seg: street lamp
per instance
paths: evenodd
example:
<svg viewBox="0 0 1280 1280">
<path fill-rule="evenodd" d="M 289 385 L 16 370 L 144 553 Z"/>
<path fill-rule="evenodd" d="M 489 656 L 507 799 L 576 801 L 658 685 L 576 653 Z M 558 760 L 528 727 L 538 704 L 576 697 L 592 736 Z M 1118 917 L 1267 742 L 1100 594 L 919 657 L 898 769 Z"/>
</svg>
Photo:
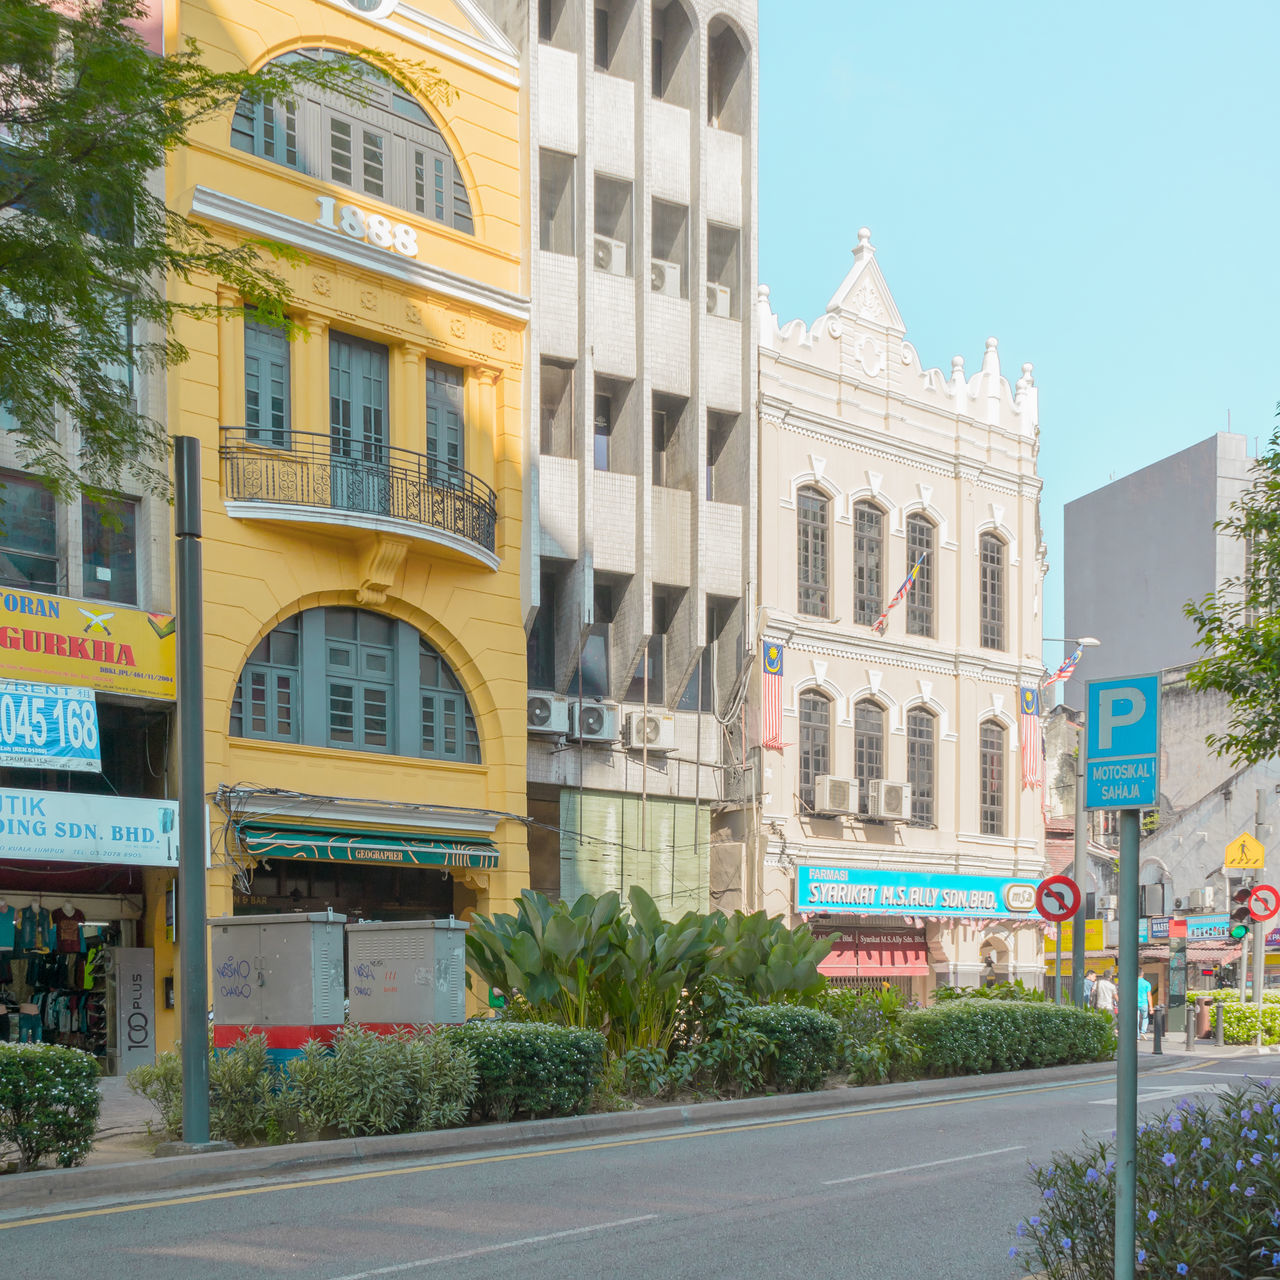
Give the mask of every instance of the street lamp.
<svg viewBox="0 0 1280 1280">
<path fill-rule="evenodd" d="M 1073 852 L 1073 865 L 1072 876 L 1080 890 L 1080 904 L 1073 919 L 1071 991 L 1073 1005 L 1082 1006 L 1084 1002 L 1084 986 L 1086 899 L 1084 891 L 1086 864 L 1087 835 L 1085 816 L 1085 773 L 1084 768 L 1087 727 L 1087 699 L 1086 706 L 1082 708 L 1075 764 Z M 1091 635 L 1074 639 L 1045 637 L 1041 640 L 1075 645 L 1078 650 L 1098 646 L 1101 642 Z M 1061 956 L 1059 947 L 1058 958 L 1060 964 Z"/>
</svg>

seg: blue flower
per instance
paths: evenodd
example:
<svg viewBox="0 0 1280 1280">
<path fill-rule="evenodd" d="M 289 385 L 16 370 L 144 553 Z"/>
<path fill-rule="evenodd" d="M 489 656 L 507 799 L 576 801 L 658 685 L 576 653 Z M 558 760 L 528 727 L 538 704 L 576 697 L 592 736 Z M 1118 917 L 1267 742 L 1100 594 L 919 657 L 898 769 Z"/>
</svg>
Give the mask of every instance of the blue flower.
<svg viewBox="0 0 1280 1280">
<path fill-rule="evenodd" d="M 1072 1240 L 1068 1237 L 1064 1237 L 1061 1242 L 1062 1248 L 1068 1251 L 1072 1248 Z"/>
<path fill-rule="evenodd" d="M 1250 1141 L 1256 1141 L 1258 1136 L 1258 1130 L 1256 1129 L 1248 1129 L 1244 1131 Z"/>
<path fill-rule="evenodd" d="M 1175 1154 L 1171 1152 L 1166 1152 L 1162 1157 L 1162 1163 L 1167 1167 L 1171 1167 L 1177 1163 L 1177 1158 Z"/>
<path fill-rule="evenodd" d="M 1157 1221 L 1158 1215 L 1155 1210 L 1150 1210 L 1147 1215 L 1149 1223 L 1154 1223 Z"/>
<path fill-rule="evenodd" d="M 1008 1253 L 1009 1259 L 1016 1259 L 1018 1255 L 1018 1249 L 1015 1247 L 1010 1247 Z"/>
<path fill-rule="evenodd" d="M 1177 1275 L 1187 1275 L 1189 1269 L 1187 1264 L 1180 1262 L 1177 1266 Z"/>
<path fill-rule="evenodd" d="M 1026 1232 L 1026 1223 L 1019 1221 L 1016 1228 L 1016 1235 L 1020 1238 L 1024 1237 Z"/>
<path fill-rule="evenodd" d="M 1254 1153 L 1250 1158 L 1250 1163 L 1255 1166 L 1262 1164 L 1263 1156 L 1259 1153 Z"/>
<path fill-rule="evenodd" d="M 1244 1195 L 1247 1197 L 1253 1197 L 1256 1193 L 1256 1189 L 1252 1186 L 1247 1186 L 1244 1191 Z"/>
<path fill-rule="evenodd" d="M 1168 1127 L 1171 1132 L 1180 1132 L 1183 1127 L 1181 1119 L 1176 1115 L 1172 1115 L 1169 1120 Z"/>
<path fill-rule="evenodd" d="M 1110 1174 L 1114 1172 L 1116 1163 L 1114 1159 L 1106 1161 L 1104 1172 Z"/>
<path fill-rule="evenodd" d="M 1238 1159 L 1235 1166 L 1237 1171 L 1242 1170 L 1244 1163 L 1242 1159 Z"/>
<path fill-rule="evenodd" d="M 1209 1190 L 1209 1180 L 1205 1179 L 1202 1183 L 1202 1190 Z"/>
<path fill-rule="evenodd" d="M 1045 1200 L 1049 1200 L 1053 1198 L 1055 1194 L 1055 1189 L 1052 1187 L 1047 1187 L 1043 1193 L 1043 1197 Z"/>
<path fill-rule="evenodd" d="M 1029 1222 L 1030 1226 L 1037 1228 L 1041 1225 L 1041 1219 L 1038 1215 L 1030 1217 Z"/>
<path fill-rule="evenodd" d="M 1201 1145 L 1203 1149 L 1209 1149 L 1211 1145 L 1211 1141 L 1209 1137 L 1205 1137 L 1201 1139 Z"/>
<path fill-rule="evenodd" d="M 1084 1180 L 1086 1184 L 1091 1184 L 1097 1180 L 1099 1176 L 1097 1169 L 1091 1166 L 1086 1172 L 1084 1176 Z"/>
<path fill-rule="evenodd" d="M 1233 1181 L 1229 1188 L 1230 1192 L 1235 1192 L 1239 1190 L 1238 1184 Z"/>
<path fill-rule="evenodd" d="M 1140 1248 L 1137 1254 L 1137 1261 L 1140 1263 L 1144 1263 L 1146 1259 L 1147 1255 L 1145 1250 Z"/>
</svg>

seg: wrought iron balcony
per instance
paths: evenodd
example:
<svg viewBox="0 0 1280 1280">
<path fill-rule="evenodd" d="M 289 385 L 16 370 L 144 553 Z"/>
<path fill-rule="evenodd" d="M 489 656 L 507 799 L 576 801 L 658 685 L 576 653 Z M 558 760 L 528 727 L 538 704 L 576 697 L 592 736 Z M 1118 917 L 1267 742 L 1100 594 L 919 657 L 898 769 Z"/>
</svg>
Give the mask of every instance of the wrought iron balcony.
<svg viewBox="0 0 1280 1280">
<path fill-rule="evenodd" d="M 223 427 L 220 450 L 225 498 L 229 504 L 252 503 L 271 507 L 273 518 L 317 519 L 315 513 L 332 512 L 333 523 L 380 527 L 392 521 L 412 534 L 416 525 L 422 537 L 488 553 L 479 557 L 496 568 L 496 494 L 471 473 L 421 454 L 369 441 L 329 434 Z"/>
</svg>

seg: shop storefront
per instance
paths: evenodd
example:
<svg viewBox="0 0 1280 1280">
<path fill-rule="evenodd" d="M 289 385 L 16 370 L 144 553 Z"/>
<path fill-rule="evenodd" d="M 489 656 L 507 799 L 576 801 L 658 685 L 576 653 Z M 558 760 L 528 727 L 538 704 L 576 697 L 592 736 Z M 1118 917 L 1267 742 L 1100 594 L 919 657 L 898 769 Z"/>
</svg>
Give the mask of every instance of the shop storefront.
<svg viewBox="0 0 1280 1280">
<path fill-rule="evenodd" d="M 937 985 L 961 986 L 1016 979 L 1038 986 L 1043 972 L 1041 930 L 1034 904 L 1036 880 L 1018 878 L 941 874 L 827 865 L 800 865 L 795 872 L 796 913 L 819 934 L 840 934 L 821 968 L 834 984 L 849 986 L 896 986 L 907 998 L 923 1002 Z"/>
</svg>

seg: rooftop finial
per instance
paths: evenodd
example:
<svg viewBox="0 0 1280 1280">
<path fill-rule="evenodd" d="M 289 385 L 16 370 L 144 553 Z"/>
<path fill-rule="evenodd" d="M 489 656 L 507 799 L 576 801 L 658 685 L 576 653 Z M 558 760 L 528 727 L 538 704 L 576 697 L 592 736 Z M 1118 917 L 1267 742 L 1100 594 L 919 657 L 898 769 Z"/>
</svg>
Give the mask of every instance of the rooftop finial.
<svg viewBox="0 0 1280 1280">
<path fill-rule="evenodd" d="M 855 253 L 864 250 L 870 250 L 874 252 L 870 243 L 871 237 L 871 233 L 870 229 L 864 226 L 859 229 L 858 234 L 858 245 Z"/>
</svg>

